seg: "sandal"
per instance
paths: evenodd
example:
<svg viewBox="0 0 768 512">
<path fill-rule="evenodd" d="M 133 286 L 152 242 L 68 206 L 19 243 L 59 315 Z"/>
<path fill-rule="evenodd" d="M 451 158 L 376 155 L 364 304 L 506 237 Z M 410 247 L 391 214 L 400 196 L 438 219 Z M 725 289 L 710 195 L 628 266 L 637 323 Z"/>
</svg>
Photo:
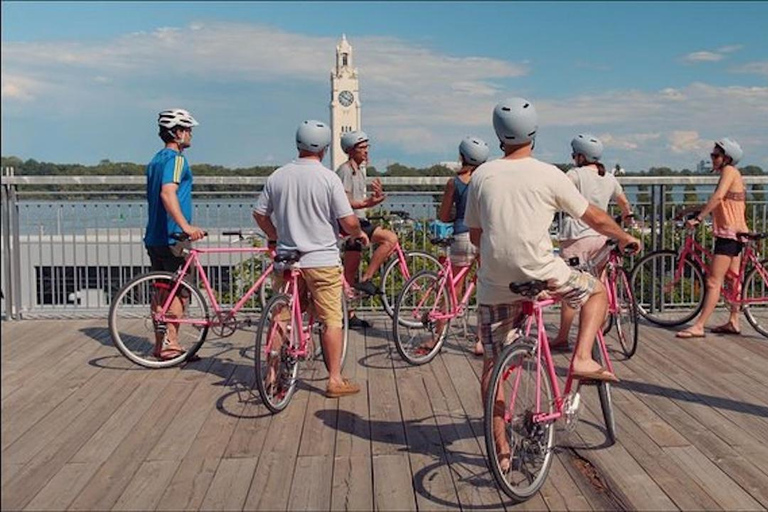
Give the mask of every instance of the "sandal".
<svg viewBox="0 0 768 512">
<path fill-rule="evenodd" d="M 687 330 L 680 331 L 676 333 L 675 337 L 682 339 L 700 338 L 704 338 L 706 337 L 704 333 L 698 334 L 686 329 Z"/>
<path fill-rule="evenodd" d="M 740 330 L 736 329 L 731 322 L 710 329 L 710 332 L 718 334 L 730 334 L 739 335 L 741 334 Z"/>
</svg>

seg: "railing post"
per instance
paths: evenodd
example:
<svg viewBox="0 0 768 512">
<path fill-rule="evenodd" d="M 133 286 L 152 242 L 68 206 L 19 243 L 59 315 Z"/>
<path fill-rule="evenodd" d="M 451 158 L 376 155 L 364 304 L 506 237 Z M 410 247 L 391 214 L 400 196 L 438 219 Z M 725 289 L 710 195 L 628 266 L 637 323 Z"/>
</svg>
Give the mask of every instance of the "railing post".
<svg viewBox="0 0 768 512">
<path fill-rule="evenodd" d="M 5 318 L 10 319 L 18 319 L 20 290 L 20 270 L 18 224 L 18 210 L 16 190 L 16 185 L 3 183 L 2 188 L 2 226 L 4 270 L 3 281 L 4 285 L 2 290 L 5 302 Z M 3 169 L 3 176 L 13 176 L 14 170 L 11 166 Z"/>
<path fill-rule="evenodd" d="M 664 249 L 666 217 L 666 189 L 665 184 L 659 184 L 660 206 L 661 213 L 660 216 L 660 224 L 659 233 L 660 245 L 659 249 Z"/>
<path fill-rule="evenodd" d="M 658 222 L 657 218 L 656 197 L 656 185 L 652 184 L 650 186 L 650 197 L 651 219 L 651 250 L 653 251 L 658 250 L 657 239 L 658 239 L 657 232 L 657 228 Z"/>
</svg>

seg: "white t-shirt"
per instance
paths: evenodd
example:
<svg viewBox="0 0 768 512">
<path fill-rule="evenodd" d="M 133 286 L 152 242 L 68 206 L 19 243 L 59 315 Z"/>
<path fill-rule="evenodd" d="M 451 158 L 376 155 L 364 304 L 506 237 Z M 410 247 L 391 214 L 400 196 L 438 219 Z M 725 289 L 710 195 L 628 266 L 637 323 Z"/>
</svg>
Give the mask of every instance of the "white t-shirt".
<svg viewBox="0 0 768 512">
<path fill-rule="evenodd" d="M 612 174 L 606 173 L 602 178 L 594 167 L 580 167 L 569 170 L 566 175 L 575 185 L 582 195 L 592 204 L 606 211 L 608 204 L 622 194 L 623 190 L 617 179 Z M 600 236 L 600 234 L 591 228 L 585 223 L 577 218 L 569 217 L 564 217 L 562 222 L 559 236 L 560 240 L 571 240 L 591 236 Z"/>
<path fill-rule="evenodd" d="M 335 266 L 340 265 L 340 256 L 337 244 L 339 232 L 338 219 L 354 214 L 339 176 L 314 159 L 300 158 L 274 171 L 268 178 L 253 210 L 260 214 L 272 216 L 278 235 L 277 252 L 295 250 L 302 254 L 298 265 L 302 268 L 311 268 Z"/>
<path fill-rule="evenodd" d="M 548 280 L 556 287 L 564 284 L 572 272 L 564 260 L 554 255 L 549 228 L 557 211 L 564 211 L 576 217 L 581 217 L 589 205 L 570 180 L 555 166 L 528 157 L 514 160 L 499 159 L 483 164 L 474 172 L 469 186 L 465 222 L 469 228 L 482 228 L 480 249 L 481 263 L 478 272 L 478 303 L 490 305 L 510 303 L 520 299 L 509 290 L 509 283 L 533 280 Z"/>
<path fill-rule="evenodd" d="M 348 160 L 337 169 L 337 174 L 341 180 L 345 190 L 351 197 L 351 201 L 358 202 L 366 200 L 366 165 L 360 165 L 357 171 L 351 165 Z M 361 219 L 366 219 L 366 208 L 354 209 L 355 215 Z"/>
</svg>

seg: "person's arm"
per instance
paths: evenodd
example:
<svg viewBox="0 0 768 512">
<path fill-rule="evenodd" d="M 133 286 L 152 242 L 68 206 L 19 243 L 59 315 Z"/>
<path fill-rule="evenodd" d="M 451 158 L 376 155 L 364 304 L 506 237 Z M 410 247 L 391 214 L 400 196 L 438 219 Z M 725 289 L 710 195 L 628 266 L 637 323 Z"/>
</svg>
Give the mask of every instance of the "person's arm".
<svg viewBox="0 0 768 512">
<path fill-rule="evenodd" d="M 200 228 L 192 225 L 188 223 L 181 210 L 177 195 L 178 187 L 178 183 L 167 183 L 162 185 L 160 195 L 162 203 L 166 211 L 174 221 L 181 228 L 183 232 L 189 236 L 191 240 L 195 241 L 204 238 L 205 232 Z"/>
<path fill-rule="evenodd" d="M 364 246 L 367 246 L 369 242 L 367 235 L 362 231 L 359 220 L 356 215 L 353 214 L 342 217 L 338 219 L 339 224 L 342 230 L 346 233 L 353 239 L 357 239 L 361 240 Z"/>
<path fill-rule="evenodd" d="M 480 249 L 480 243 L 483 232 L 481 228 L 469 228 L 469 235 L 471 243 Z"/>
<path fill-rule="evenodd" d="M 453 178 L 450 178 L 446 184 L 444 190 L 441 203 L 438 214 L 439 220 L 446 223 L 452 221 L 450 214 L 453 201 L 455 187 Z"/>
<path fill-rule="evenodd" d="M 253 211 L 252 215 L 255 221 L 259 227 L 264 233 L 266 235 L 269 242 L 272 243 L 276 242 L 278 236 L 276 228 L 272 222 L 270 216 L 261 213 L 257 211 Z"/>
<path fill-rule="evenodd" d="M 615 198 L 615 199 L 622 213 L 622 218 L 626 219 L 631 217 L 633 214 L 632 210 L 631 205 L 625 194 L 622 193 Z"/>
<path fill-rule="evenodd" d="M 479 201 L 479 180 L 476 175 L 470 182 L 467 192 L 467 201 L 464 222 L 469 229 L 469 235 L 471 243 L 480 249 L 482 233 L 483 233 L 480 220 Z"/>
<path fill-rule="evenodd" d="M 618 241 L 620 249 L 623 251 L 628 244 L 637 244 L 638 250 L 642 248 L 642 244 L 639 240 L 625 232 L 606 212 L 592 204 L 589 204 L 586 210 L 580 218 L 584 222 L 599 233 Z"/>
<path fill-rule="evenodd" d="M 736 178 L 738 171 L 732 167 L 727 167 L 722 171 L 721 176 L 715 191 L 710 198 L 695 220 L 698 224 L 722 202 Z"/>
</svg>

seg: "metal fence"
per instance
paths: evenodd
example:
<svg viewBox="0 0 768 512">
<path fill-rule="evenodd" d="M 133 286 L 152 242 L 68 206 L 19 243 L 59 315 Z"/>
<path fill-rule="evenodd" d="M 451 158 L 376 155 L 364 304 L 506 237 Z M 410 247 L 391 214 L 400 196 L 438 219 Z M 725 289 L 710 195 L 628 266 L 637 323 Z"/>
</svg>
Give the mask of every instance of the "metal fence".
<svg viewBox="0 0 768 512">
<path fill-rule="evenodd" d="M 114 176 L 4 176 L 2 180 L 2 310 L 6 318 L 20 319 L 47 316 L 105 316 L 113 293 L 132 277 L 148 270 L 149 263 L 142 240 L 146 219 L 145 178 L 141 176 L 118 177 Z M 672 219 L 681 209 L 705 202 L 718 182 L 715 176 L 619 177 L 641 223 L 647 250 L 676 247 L 679 240 Z M 220 235 L 223 231 L 235 229 L 256 229 L 250 213 L 265 177 L 196 177 L 194 198 L 195 224 L 204 227 L 210 235 L 201 245 L 209 247 L 232 244 L 232 238 Z M 389 193 L 383 209 L 408 211 L 417 222 L 402 234 L 407 246 L 437 252 L 428 242 L 426 221 L 435 218 L 446 177 L 401 178 L 386 177 L 381 180 Z M 244 268 L 251 264 L 241 252 L 206 256 L 202 261 L 220 297 L 225 298 L 236 289 Z M 767 211 L 763 188 L 768 177 L 745 177 L 748 189 L 748 221 L 752 230 L 765 230 Z M 372 302 L 364 307 L 375 308 L 378 303 Z"/>
</svg>

